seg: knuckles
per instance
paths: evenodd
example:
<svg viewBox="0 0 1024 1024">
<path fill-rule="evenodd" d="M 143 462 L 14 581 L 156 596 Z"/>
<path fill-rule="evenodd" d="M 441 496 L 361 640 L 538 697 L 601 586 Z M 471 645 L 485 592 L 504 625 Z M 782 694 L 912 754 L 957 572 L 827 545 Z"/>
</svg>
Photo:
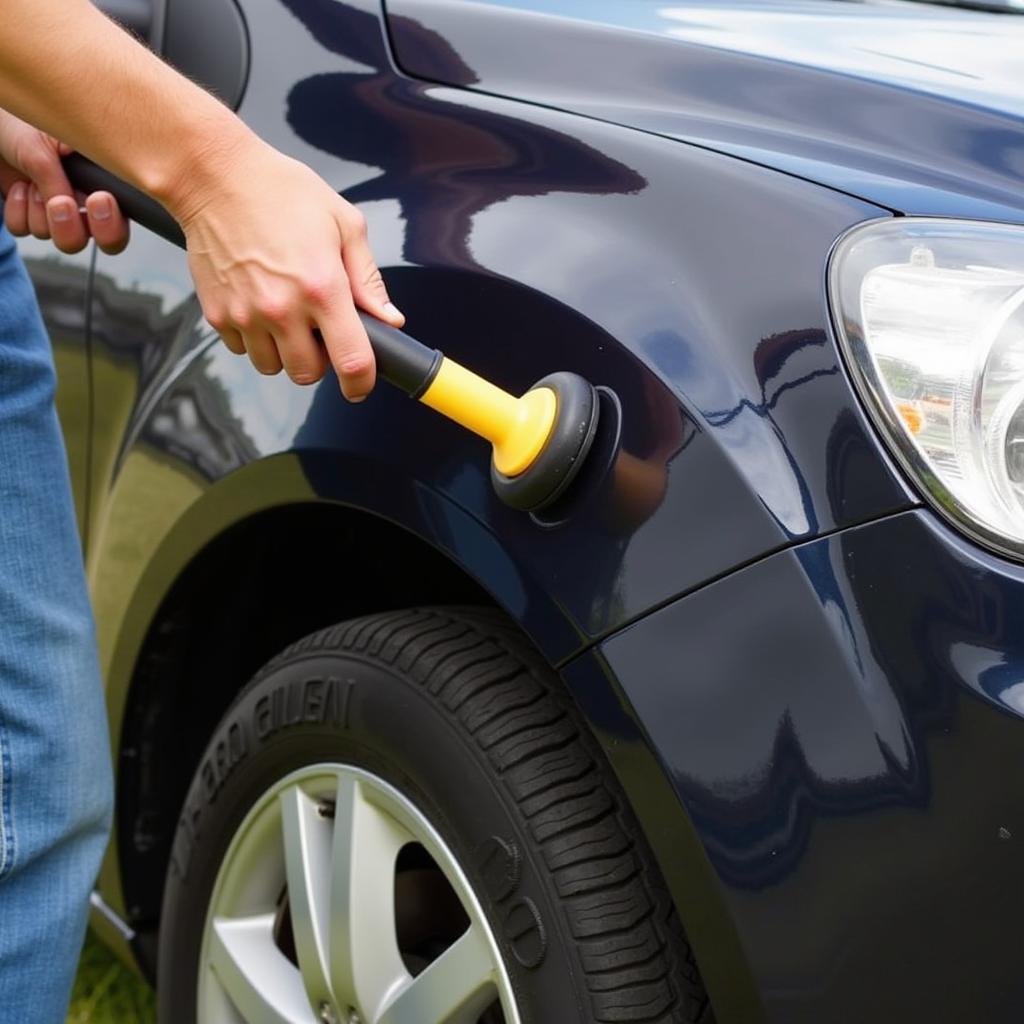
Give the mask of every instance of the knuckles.
<svg viewBox="0 0 1024 1024">
<path fill-rule="evenodd" d="M 339 364 L 338 370 L 341 375 L 347 378 L 357 378 L 362 377 L 370 373 L 373 368 L 373 362 L 372 357 L 361 355 L 350 355 L 342 359 Z"/>
<path fill-rule="evenodd" d="M 338 282 L 329 276 L 312 274 L 298 279 L 287 289 L 282 288 L 263 292 L 246 309 L 240 304 L 232 312 L 232 320 L 239 328 L 244 330 L 261 323 L 277 327 L 284 327 L 297 315 L 308 309 L 321 310 L 327 308 L 338 291 Z"/>
<path fill-rule="evenodd" d="M 364 282 L 364 287 L 368 290 L 385 293 L 385 288 L 382 273 L 374 264 L 370 269 Z"/>
<path fill-rule="evenodd" d="M 306 304 L 319 309 L 326 308 L 331 301 L 332 297 L 338 290 L 338 284 L 336 280 L 323 275 L 309 275 L 301 282 L 300 293 Z"/>
<path fill-rule="evenodd" d="M 250 330 L 255 326 L 257 318 L 256 310 L 252 307 L 247 305 L 238 305 L 228 310 L 228 325 L 244 333 Z"/>
<path fill-rule="evenodd" d="M 256 300 L 254 310 L 255 316 L 272 325 L 280 325 L 288 317 L 292 305 L 285 297 L 275 293 L 265 293 Z"/>
<path fill-rule="evenodd" d="M 348 205 L 344 211 L 343 216 L 343 223 L 344 233 L 347 238 L 356 237 L 354 238 L 365 239 L 368 235 L 368 227 L 366 219 L 363 213 L 354 206 Z"/>
<path fill-rule="evenodd" d="M 203 309 L 203 315 L 208 322 L 218 333 L 223 333 L 229 329 L 230 325 L 226 312 L 220 309 Z"/>
</svg>

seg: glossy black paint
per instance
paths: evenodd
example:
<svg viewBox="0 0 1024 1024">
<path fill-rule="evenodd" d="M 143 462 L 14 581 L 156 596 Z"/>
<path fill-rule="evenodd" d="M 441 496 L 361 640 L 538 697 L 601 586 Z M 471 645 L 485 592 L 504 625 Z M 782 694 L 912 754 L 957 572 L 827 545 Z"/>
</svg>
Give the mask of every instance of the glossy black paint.
<svg viewBox="0 0 1024 1024">
<path fill-rule="evenodd" d="M 820 294 L 824 261 L 833 239 L 850 224 L 880 212 L 866 205 L 740 162 L 578 118 L 423 85 L 404 78 L 391 68 L 377 15 L 329 0 L 293 0 L 251 20 L 254 54 L 252 84 L 241 109 L 263 136 L 305 158 L 363 207 L 394 299 L 407 314 L 409 332 L 517 392 L 548 372 L 568 368 L 616 389 L 624 405 L 623 444 L 629 459 L 614 497 L 578 511 L 571 528 L 548 533 L 496 504 L 487 486 L 485 448 L 458 429 L 382 390 L 357 410 L 343 406 L 330 383 L 293 399 L 296 434 L 251 446 L 263 456 L 290 448 L 326 448 L 383 462 L 396 477 L 427 482 L 487 526 L 514 562 L 563 608 L 583 640 L 603 634 L 651 606 L 776 546 L 907 505 L 908 497 L 876 450 L 840 371 Z M 263 382 L 233 372 L 232 404 L 266 405 Z M 99 258 L 101 274 L 162 273 L 153 262 Z M 283 60 L 290 36 L 309 46 L 310 33 L 325 49 Z M 293 80 L 294 68 L 318 61 L 346 68 Z M 535 638 L 555 660 L 574 652 L 540 633 Z M 315 490 L 344 491 L 342 463 L 334 480 L 312 479 Z M 274 38 L 273 63 L 260 67 L 260 55 Z M 486 585 L 490 562 L 469 566 Z M 168 251 L 159 262 L 178 266 L 181 256 Z M 154 387 L 171 367 L 153 366 Z M 408 524 L 430 537 L 429 526 Z M 812 432 L 804 424 L 823 415 Z"/>
<path fill-rule="evenodd" d="M 387 0 L 398 64 L 418 77 L 538 103 L 700 145 L 813 180 L 902 212 L 1024 221 L 1024 126 L 1024 18 L 918 4 L 852 0 L 711 0 L 671 5 L 658 0 L 599 0 L 583 4 L 569 0 Z"/>
<path fill-rule="evenodd" d="M 1024 988 L 1019 966 L 1019 929 L 1024 908 L 1019 845 L 1024 835 L 1024 601 L 1024 571 L 981 552 L 941 526 L 926 512 L 910 512 L 780 552 L 654 614 L 603 645 L 602 651 L 668 772 L 714 870 L 771 1020 L 791 1022 L 834 1020 L 1012 1021 L 1018 1019 Z"/>
<path fill-rule="evenodd" d="M 141 926 L 148 921 L 123 880 L 160 846 L 145 810 L 146 772 L 160 774 L 124 715 L 158 714 L 146 687 L 169 592 L 223 537 L 289 508 L 319 505 L 347 523 L 359 515 L 439 552 L 512 616 L 563 674 L 633 803 L 689 931 L 721 1021 L 1014 1020 L 1022 1002 L 1013 923 L 1021 918 L 1014 843 L 1024 835 L 1018 788 L 1016 686 L 1024 571 L 978 551 L 931 521 L 874 438 L 841 367 L 823 299 L 824 264 L 834 239 L 854 223 L 900 211 L 1022 219 L 1017 164 L 1021 120 L 1007 102 L 987 113 L 871 71 L 831 77 L 799 50 L 790 10 L 811 21 L 896 18 L 884 4 L 683 5 L 682 36 L 712 32 L 707 19 L 738 10 L 724 47 L 621 23 L 671 9 L 642 0 L 597 5 L 527 45 L 535 5 L 389 0 L 390 36 L 378 0 L 246 0 L 251 69 L 239 112 L 268 140 L 312 165 L 366 213 L 375 252 L 411 333 L 515 391 L 560 368 L 613 388 L 621 400 L 620 450 L 612 469 L 543 522 L 502 507 L 489 488 L 487 446 L 383 384 L 362 406 L 345 405 L 332 378 L 309 390 L 260 375 L 224 349 L 202 319 L 180 251 L 141 229 L 122 258 L 97 257 L 89 300 L 71 333 L 90 347 L 87 415 L 67 424 L 73 444 L 92 423 L 87 451 L 73 449 L 115 743 L 121 754 L 122 827 L 100 882 L 107 902 Z M 52 324 L 76 304 L 61 259 L 32 267 Z M 207 584 L 226 599 L 261 570 L 259 564 L 230 566 Z M 322 575 L 315 536 L 297 539 L 313 590 L 348 584 Z M 762 39 L 739 31 L 744 16 L 767 28 Z M 920 8 L 943 25 L 958 14 Z M 479 29 L 499 16 L 501 34 Z"/>
</svg>

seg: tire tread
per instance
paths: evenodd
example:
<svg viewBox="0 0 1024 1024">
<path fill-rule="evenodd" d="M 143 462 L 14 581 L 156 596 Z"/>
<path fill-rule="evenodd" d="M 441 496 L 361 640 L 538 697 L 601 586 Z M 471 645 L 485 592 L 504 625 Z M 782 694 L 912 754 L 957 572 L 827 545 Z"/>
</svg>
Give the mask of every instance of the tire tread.
<svg viewBox="0 0 1024 1024">
<path fill-rule="evenodd" d="M 632 813 L 579 714 L 554 675 L 503 616 L 485 609 L 425 608 L 374 615 L 320 631 L 297 642 L 263 668 L 254 683 L 297 655 L 338 649 L 371 657 L 409 676 L 429 691 L 474 741 L 499 777 L 545 862 L 589 993 L 591 1018 L 601 1024 L 669 1024 L 712 1021 L 713 1015 L 690 947 Z"/>
</svg>

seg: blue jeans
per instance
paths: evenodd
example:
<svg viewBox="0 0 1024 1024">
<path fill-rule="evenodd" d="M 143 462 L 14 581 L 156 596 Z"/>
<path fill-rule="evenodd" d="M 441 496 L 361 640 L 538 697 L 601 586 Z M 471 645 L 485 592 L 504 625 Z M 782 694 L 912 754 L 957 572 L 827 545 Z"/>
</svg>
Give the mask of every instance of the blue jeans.
<svg viewBox="0 0 1024 1024">
<path fill-rule="evenodd" d="M 51 351 L 30 282 L 9 234 L 0 227 L 0 1023 L 7 1024 L 62 1023 L 84 934 L 88 903 L 109 830 L 112 796 L 109 742 L 96 654 L 93 625 L 73 511 L 66 459 L 53 401 L 55 378 Z"/>
</svg>

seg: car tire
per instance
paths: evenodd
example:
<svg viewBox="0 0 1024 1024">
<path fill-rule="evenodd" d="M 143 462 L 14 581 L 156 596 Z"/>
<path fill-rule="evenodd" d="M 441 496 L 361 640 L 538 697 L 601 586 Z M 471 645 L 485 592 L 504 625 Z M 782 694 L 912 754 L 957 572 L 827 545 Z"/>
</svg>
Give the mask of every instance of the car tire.
<svg viewBox="0 0 1024 1024">
<path fill-rule="evenodd" d="M 161 1023 L 221 1024 L 201 987 L 222 984 L 210 950 L 226 918 L 210 911 L 226 898 L 216 894 L 249 892 L 248 870 L 272 891 L 272 871 L 249 854 L 249 860 L 231 860 L 266 829 L 252 818 L 296 799 L 305 807 L 326 778 L 356 778 L 358 792 L 387 793 L 423 818 L 452 863 L 414 860 L 415 879 L 432 879 L 426 895 L 426 926 L 440 932 L 447 913 L 432 907 L 442 875 L 430 875 L 438 864 L 449 880 L 460 872 L 462 912 L 473 903 L 500 961 L 500 976 L 521 1022 L 693 1022 L 711 1020 L 709 1004 L 687 942 L 649 850 L 611 771 L 558 678 L 500 614 L 474 609 L 423 608 L 350 621 L 301 639 L 260 671 L 228 710 L 206 750 L 188 793 L 173 845 L 163 900 L 157 973 Z M 318 1000 L 306 983 L 310 1021 L 371 1024 L 375 1010 Z M 297 965 L 297 943 L 290 888 L 278 900 L 274 942 Z M 412 977 L 431 959 L 403 947 L 401 953 Z M 404 848 L 395 863 L 396 908 L 400 905 Z M 496 1009 L 449 1019 L 502 1021 Z M 268 798 L 294 778 L 299 796 Z"/>
</svg>

